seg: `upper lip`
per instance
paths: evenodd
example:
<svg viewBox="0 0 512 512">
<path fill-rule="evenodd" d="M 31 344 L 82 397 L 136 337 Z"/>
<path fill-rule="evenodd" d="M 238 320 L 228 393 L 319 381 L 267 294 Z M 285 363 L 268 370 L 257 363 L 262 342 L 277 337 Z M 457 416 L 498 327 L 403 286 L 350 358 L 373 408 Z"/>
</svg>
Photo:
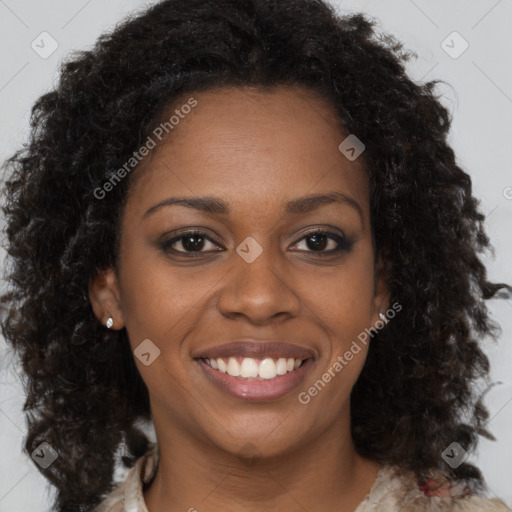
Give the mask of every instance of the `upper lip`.
<svg viewBox="0 0 512 512">
<path fill-rule="evenodd" d="M 219 358 L 230 357 L 273 358 L 282 358 L 307 359 L 315 355 L 312 349 L 285 342 L 261 340 L 246 340 L 248 341 L 239 340 L 232 342 L 201 350 L 198 354 L 193 357 L 197 358 L 214 359 Z"/>
</svg>

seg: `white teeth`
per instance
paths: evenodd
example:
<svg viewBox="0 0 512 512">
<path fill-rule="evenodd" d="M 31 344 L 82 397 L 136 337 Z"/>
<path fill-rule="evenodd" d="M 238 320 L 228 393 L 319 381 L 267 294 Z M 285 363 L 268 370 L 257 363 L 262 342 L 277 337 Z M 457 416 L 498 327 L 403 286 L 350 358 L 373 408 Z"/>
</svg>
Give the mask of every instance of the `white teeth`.
<svg viewBox="0 0 512 512">
<path fill-rule="evenodd" d="M 242 362 L 241 367 L 240 376 L 245 378 L 252 377 L 257 377 L 259 372 L 259 365 L 254 359 L 250 358 L 244 358 Z"/>
<path fill-rule="evenodd" d="M 227 373 L 227 365 L 222 358 L 218 358 L 217 361 L 219 371 L 223 373 Z"/>
<path fill-rule="evenodd" d="M 227 373 L 232 376 L 240 376 L 240 365 L 237 360 L 233 357 L 230 357 L 228 362 L 227 369 Z"/>
<path fill-rule="evenodd" d="M 287 362 L 285 358 L 279 358 L 277 362 L 276 369 L 277 376 L 278 375 L 283 375 L 287 373 Z"/>
<path fill-rule="evenodd" d="M 259 360 L 248 357 L 244 357 L 240 365 L 237 357 L 229 357 L 227 365 L 223 358 L 212 359 L 208 359 L 209 364 L 212 368 L 235 377 L 263 379 L 272 379 L 279 375 L 284 375 L 299 368 L 304 360 L 291 358 L 267 358 Z"/>
<path fill-rule="evenodd" d="M 270 379 L 275 378 L 277 374 L 276 369 L 276 364 L 272 358 L 266 358 L 260 363 L 259 372 L 259 376 L 264 379 Z"/>
</svg>

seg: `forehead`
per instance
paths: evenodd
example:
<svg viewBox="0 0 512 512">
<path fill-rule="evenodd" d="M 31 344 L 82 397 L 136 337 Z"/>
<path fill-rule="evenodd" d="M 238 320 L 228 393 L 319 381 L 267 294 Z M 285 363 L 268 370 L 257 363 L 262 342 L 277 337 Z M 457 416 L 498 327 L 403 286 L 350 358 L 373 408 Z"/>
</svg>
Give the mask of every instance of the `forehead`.
<svg viewBox="0 0 512 512">
<path fill-rule="evenodd" d="M 368 184 L 362 158 L 350 161 L 337 148 L 348 135 L 330 104 L 308 89 L 281 86 L 270 90 L 251 88 L 225 88 L 193 93 L 174 103 L 168 111 L 169 118 L 192 97 L 198 104 L 185 115 L 181 115 L 178 124 L 158 143 L 140 170 L 130 194 L 136 195 L 140 208 L 150 208 L 158 199 L 162 200 L 170 196 L 217 196 L 234 206 L 230 210 L 237 212 L 236 205 L 252 203 L 254 207 L 268 208 L 310 194 L 337 192 L 351 197 L 360 204 L 363 210 L 368 209 Z"/>
</svg>

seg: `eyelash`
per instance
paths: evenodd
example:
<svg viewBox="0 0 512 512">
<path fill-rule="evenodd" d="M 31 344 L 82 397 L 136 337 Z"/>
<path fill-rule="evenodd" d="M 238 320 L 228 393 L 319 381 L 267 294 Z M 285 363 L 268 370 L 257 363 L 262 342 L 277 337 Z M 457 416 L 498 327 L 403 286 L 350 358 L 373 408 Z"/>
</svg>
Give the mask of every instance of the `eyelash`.
<svg viewBox="0 0 512 512">
<path fill-rule="evenodd" d="M 338 247 L 329 251 L 318 252 L 309 250 L 304 252 L 312 253 L 321 257 L 327 256 L 350 251 L 354 242 L 346 237 L 341 236 L 336 233 L 320 229 L 318 229 L 307 233 L 294 243 L 294 245 L 309 237 L 316 235 L 324 235 L 338 243 Z M 188 258 L 201 257 L 201 255 L 209 251 L 199 251 L 195 253 L 192 251 L 178 251 L 171 248 L 172 245 L 186 238 L 201 237 L 215 244 L 217 243 L 209 237 L 206 233 L 196 230 L 191 230 L 182 233 L 177 237 L 161 242 L 160 246 L 164 252 L 173 252 L 184 256 Z"/>
</svg>

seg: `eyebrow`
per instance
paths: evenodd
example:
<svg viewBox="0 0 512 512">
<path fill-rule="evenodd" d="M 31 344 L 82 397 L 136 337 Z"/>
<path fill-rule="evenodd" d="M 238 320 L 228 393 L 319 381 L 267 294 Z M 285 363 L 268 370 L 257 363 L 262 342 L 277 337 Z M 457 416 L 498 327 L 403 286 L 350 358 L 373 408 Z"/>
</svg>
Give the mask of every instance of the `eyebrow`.
<svg viewBox="0 0 512 512">
<path fill-rule="evenodd" d="M 285 206 L 285 217 L 308 213 L 328 204 L 347 204 L 356 210 L 363 223 L 364 215 L 361 206 L 351 197 L 339 192 L 335 192 L 327 194 L 304 196 L 288 201 Z M 206 214 L 228 216 L 231 212 L 229 205 L 222 199 L 218 197 L 208 196 L 204 197 L 174 197 L 168 198 L 151 207 L 144 213 L 143 219 L 163 208 L 174 205 L 179 205 L 198 210 Z"/>
</svg>

